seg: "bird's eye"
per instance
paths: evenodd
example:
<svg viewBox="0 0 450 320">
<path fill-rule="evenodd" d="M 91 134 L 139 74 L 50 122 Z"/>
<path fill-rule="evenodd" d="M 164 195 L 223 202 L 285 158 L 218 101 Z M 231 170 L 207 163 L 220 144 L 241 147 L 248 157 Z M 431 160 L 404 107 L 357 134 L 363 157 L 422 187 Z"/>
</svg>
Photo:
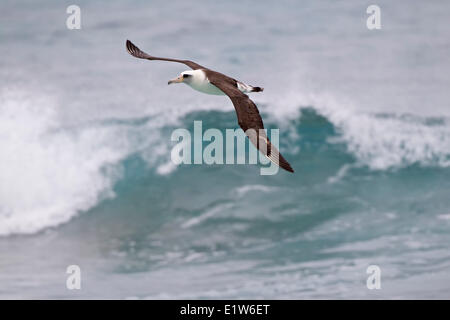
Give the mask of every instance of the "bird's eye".
<svg viewBox="0 0 450 320">
<path fill-rule="evenodd" d="M 192 75 L 188 74 L 183 74 L 183 77 L 184 79 L 189 77 Z"/>
</svg>

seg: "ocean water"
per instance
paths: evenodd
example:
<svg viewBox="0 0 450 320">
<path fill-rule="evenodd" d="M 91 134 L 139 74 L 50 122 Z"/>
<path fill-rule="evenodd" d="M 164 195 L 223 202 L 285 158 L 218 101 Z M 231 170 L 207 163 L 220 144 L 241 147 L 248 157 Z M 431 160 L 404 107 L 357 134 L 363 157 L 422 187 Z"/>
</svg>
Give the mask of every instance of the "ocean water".
<svg viewBox="0 0 450 320">
<path fill-rule="evenodd" d="M 81 30 L 66 29 L 67 3 L 3 0 L 0 7 L 0 298 L 78 299 L 83 298 L 148 299 L 215 299 L 226 298 L 345 299 L 450 298 L 450 281 L 450 30 L 448 26 L 450 3 L 435 1 L 380 1 L 382 30 L 367 30 L 367 3 L 359 1 L 194 1 L 76 1 L 81 9 Z M 273 176 L 260 176 L 259 165 L 172 165 L 170 135 L 175 128 L 192 128 L 194 120 L 203 120 L 203 128 L 237 128 L 236 114 L 228 98 L 204 95 L 181 85 L 166 86 L 167 81 L 187 69 L 184 65 L 133 59 L 124 49 L 126 38 L 154 55 L 187 58 L 251 84 L 265 87 L 264 93 L 252 95 L 268 128 L 280 128 L 280 150 L 295 170 L 295 175 L 282 171 Z M 67 266 L 78 265 L 81 270 L 81 290 L 66 289 Z M 369 265 L 378 265 L 381 271 L 381 290 L 369 290 L 366 285 Z"/>
</svg>

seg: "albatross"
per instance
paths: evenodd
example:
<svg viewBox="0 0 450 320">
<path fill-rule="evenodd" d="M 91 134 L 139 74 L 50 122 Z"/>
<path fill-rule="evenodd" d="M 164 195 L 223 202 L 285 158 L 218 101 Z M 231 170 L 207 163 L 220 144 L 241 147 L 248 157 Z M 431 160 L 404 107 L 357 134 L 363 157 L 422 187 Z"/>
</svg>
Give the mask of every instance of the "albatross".
<svg viewBox="0 0 450 320">
<path fill-rule="evenodd" d="M 208 94 L 219 95 L 227 95 L 231 100 L 234 106 L 237 116 L 238 123 L 254 146 L 265 156 L 278 166 L 290 172 L 294 172 L 291 166 L 271 143 L 265 133 L 263 122 L 255 103 L 250 99 L 247 93 L 258 92 L 262 92 L 263 88 L 249 85 L 223 74 L 200 65 L 190 60 L 184 60 L 151 56 L 141 50 L 129 40 L 126 40 L 126 46 L 128 53 L 137 58 L 149 60 L 157 60 L 181 63 L 192 69 L 183 72 L 177 77 L 169 81 L 168 84 L 179 83 L 183 83 L 198 91 Z"/>
</svg>

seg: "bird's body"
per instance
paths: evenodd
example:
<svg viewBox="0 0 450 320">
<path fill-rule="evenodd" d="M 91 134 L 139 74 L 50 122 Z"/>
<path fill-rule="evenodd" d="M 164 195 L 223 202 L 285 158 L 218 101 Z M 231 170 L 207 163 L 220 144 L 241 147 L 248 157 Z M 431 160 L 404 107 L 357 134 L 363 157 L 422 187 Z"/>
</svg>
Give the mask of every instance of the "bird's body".
<svg viewBox="0 0 450 320">
<path fill-rule="evenodd" d="M 192 88 L 203 93 L 214 95 L 226 95 L 231 99 L 236 111 L 239 124 L 255 147 L 274 163 L 286 170 L 290 172 L 294 172 L 291 166 L 271 143 L 265 134 L 263 122 L 256 105 L 249 98 L 246 93 L 263 91 L 263 88 L 249 85 L 218 72 L 202 66 L 189 60 L 183 60 L 167 58 L 154 57 L 142 51 L 127 39 L 126 45 L 128 52 L 135 57 L 142 59 L 168 61 L 182 63 L 190 67 L 192 70 L 182 72 L 178 77 L 169 81 L 168 84 L 175 83 L 184 83 L 188 85 Z"/>
<path fill-rule="evenodd" d="M 189 77 L 188 76 L 189 80 L 183 81 L 192 88 L 203 93 L 213 95 L 226 95 L 224 92 L 210 82 L 207 77 L 204 71 L 200 69 L 196 70 L 182 72 L 182 75 L 190 74 L 193 76 Z"/>
<path fill-rule="evenodd" d="M 213 95 L 227 95 L 223 91 L 209 81 L 207 74 L 204 69 L 198 69 L 196 70 L 190 70 L 182 72 L 181 75 L 184 79 L 183 83 L 188 85 L 192 88 L 203 93 Z M 249 85 L 235 80 L 237 84 L 237 88 L 243 93 L 247 93 L 254 92 L 255 87 Z M 223 77 L 227 77 L 225 75 L 221 74 Z"/>
</svg>

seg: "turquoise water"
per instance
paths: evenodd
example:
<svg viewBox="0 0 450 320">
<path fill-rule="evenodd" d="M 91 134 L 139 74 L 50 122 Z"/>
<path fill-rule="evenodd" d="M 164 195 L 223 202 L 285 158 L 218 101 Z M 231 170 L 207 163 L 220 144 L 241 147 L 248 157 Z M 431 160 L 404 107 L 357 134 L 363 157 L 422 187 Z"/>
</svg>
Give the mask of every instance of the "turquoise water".
<svg viewBox="0 0 450 320">
<path fill-rule="evenodd" d="M 0 151 L 0 298 L 288 298 L 447 298 L 450 287 L 450 196 L 450 117 L 448 85 L 450 66 L 448 55 L 447 5 L 440 8 L 420 2 L 381 2 L 383 29 L 370 33 L 365 27 L 365 6 L 353 1 L 338 5 L 327 1 L 264 3 L 256 6 L 249 2 L 215 4 L 209 1 L 196 8 L 183 2 L 164 3 L 141 1 L 113 2 L 106 4 L 81 1 L 82 30 L 65 30 L 65 8 L 47 0 L 38 5 L 27 1 L 2 3 L 5 16 L 0 25 Z M 203 128 L 229 129 L 238 127 L 232 104 L 224 97 L 207 97 L 182 86 L 166 86 L 167 80 L 184 70 L 183 66 L 134 60 L 123 49 L 127 37 L 154 55 L 187 57 L 230 74 L 243 81 L 265 87 L 264 93 L 251 96 L 260 109 L 267 128 L 280 128 L 280 150 L 295 170 L 295 175 L 282 171 L 274 176 L 260 176 L 259 165 L 173 165 L 170 160 L 171 134 L 175 128 L 192 129 L 194 120 L 203 120 Z M 75 264 L 81 266 L 82 290 L 66 290 L 66 267 Z M 381 270 L 381 290 L 367 290 L 367 266 L 378 265 Z"/>
</svg>

